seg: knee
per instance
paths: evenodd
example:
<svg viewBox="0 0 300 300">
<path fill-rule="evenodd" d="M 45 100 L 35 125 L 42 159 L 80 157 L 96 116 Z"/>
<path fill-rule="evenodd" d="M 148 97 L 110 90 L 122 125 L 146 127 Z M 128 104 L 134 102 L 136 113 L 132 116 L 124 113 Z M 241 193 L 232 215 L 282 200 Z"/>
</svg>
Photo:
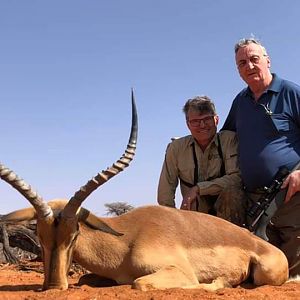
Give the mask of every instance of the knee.
<svg viewBox="0 0 300 300">
<path fill-rule="evenodd" d="M 216 205 L 220 208 L 224 207 L 228 207 L 230 209 L 236 210 L 236 209 L 245 211 L 246 207 L 246 203 L 244 195 L 243 190 L 235 187 L 229 187 L 225 189 L 220 193 L 216 202 Z"/>
<path fill-rule="evenodd" d="M 240 226 L 241 226 L 245 223 L 246 207 L 244 199 L 244 194 L 242 190 L 235 187 L 228 187 L 221 192 L 216 202 L 215 207 L 217 212 L 217 216 L 227 220 Z"/>
<path fill-rule="evenodd" d="M 225 188 L 224 188 L 219 195 L 219 197 L 233 197 L 235 199 L 243 199 L 245 198 L 245 194 L 244 191 L 241 186 L 229 186 Z"/>
</svg>

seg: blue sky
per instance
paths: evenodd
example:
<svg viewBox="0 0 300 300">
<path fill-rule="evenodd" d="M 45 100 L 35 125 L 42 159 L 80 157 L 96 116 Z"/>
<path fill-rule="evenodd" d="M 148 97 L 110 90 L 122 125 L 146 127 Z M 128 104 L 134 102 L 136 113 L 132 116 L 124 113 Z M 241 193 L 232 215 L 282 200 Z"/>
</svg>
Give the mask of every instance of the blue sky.
<svg viewBox="0 0 300 300">
<path fill-rule="evenodd" d="M 215 101 L 222 125 L 234 97 L 244 85 L 238 75 L 234 62 L 233 48 L 236 41 L 253 34 L 263 42 L 271 56 L 272 71 L 285 78 L 299 83 L 300 49 L 299 1 L 263 0 L 242 1 L 234 0 L 184 0 L 125 0 L 81 0 L 7 1 L 1 0 L 0 5 L 0 29 L 1 47 L 0 66 L 1 136 L 0 161 L 13 170 L 35 188 L 47 201 L 56 198 L 70 198 L 77 189 L 98 172 L 105 169 L 118 159 L 124 151 L 128 140 L 131 119 L 130 96 L 131 86 L 135 89 L 139 118 L 139 136 L 136 155 L 129 168 L 98 189 L 83 204 L 99 215 L 105 215 L 104 203 L 123 201 L 135 206 L 156 204 L 156 189 L 166 146 L 172 136 L 182 136 L 188 134 L 181 109 L 185 101 L 193 96 L 206 94 Z M 28 206 L 28 202 L 5 182 L 0 181 L 0 214 Z"/>
</svg>

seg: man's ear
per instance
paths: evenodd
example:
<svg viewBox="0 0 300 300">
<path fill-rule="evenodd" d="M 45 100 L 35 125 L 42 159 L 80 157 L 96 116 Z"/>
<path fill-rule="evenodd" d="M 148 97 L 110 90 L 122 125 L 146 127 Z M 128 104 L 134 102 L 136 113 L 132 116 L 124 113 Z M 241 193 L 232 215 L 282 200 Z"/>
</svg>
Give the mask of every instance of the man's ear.
<svg viewBox="0 0 300 300">
<path fill-rule="evenodd" d="M 271 61 L 269 56 L 266 57 L 267 61 L 267 65 L 270 70 L 271 65 Z"/>
<path fill-rule="evenodd" d="M 219 116 L 217 115 L 215 116 L 214 117 L 215 125 L 217 126 L 219 122 Z"/>
</svg>

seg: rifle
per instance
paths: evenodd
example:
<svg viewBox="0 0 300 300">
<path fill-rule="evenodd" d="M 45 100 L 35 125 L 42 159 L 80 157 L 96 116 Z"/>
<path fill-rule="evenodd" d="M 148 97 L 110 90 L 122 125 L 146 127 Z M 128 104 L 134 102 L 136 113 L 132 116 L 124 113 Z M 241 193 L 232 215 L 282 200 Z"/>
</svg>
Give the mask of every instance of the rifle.
<svg viewBox="0 0 300 300">
<path fill-rule="evenodd" d="M 286 166 L 280 167 L 278 171 L 275 175 L 269 187 L 264 187 L 264 193 L 257 202 L 253 203 L 249 209 L 247 209 L 246 214 L 250 217 L 252 221 L 250 223 L 247 227 L 251 232 L 255 232 L 258 226 L 258 222 L 259 222 L 263 215 L 267 215 L 266 212 L 270 205 L 273 201 L 281 189 L 281 187 L 285 179 L 289 174 L 295 170 L 299 169 L 300 165 L 300 160 L 290 172 Z"/>
</svg>

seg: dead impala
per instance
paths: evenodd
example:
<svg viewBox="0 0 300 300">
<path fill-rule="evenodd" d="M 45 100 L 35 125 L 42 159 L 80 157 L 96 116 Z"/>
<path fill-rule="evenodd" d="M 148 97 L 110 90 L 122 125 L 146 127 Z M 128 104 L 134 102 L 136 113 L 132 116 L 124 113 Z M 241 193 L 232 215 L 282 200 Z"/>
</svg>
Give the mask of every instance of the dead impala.
<svg viewBox="0 0 300 300">
<path fill-rule="evenodd" d="M 55 200 L 47 203 L 27 184 L 12 171 L 0 164 L 0 176 L 23 195 L 33 207 L 13 212 L 3 217 L 1 221 L 20 221 L 37 219 L 37 232 L 43 252 L 44 274 L 43 289 L 68 289 L 67 275 L 72 260 L 76 261 L 91 272 L 102 278 L 114 279 L 118 284 L 131 284 L 135 288 L 142 290 L 174 288 L 203 288 L 209 290 L 215 290 L 227 286 L 235 286 L 251 277 L 256 285 L 280 285 L 288 279 L 288 265 L 287 260 L 282 252 L 270 244 L 255 236 L 248 231 L 221 219 L 209 215 L 159 206 L 140 207 L 118 217 L 100 218 L 80 206 L 84 200 L 97 188 L 129 165 L 135 153 L 137 134 L 137 115 L 133 93 L 132 94 L 132 121 L 130 138 L 125 152 L 121 158 L 108 169 L 99 173 L 84 186 L 79 189 L 69 201 Z"/>
</svg>

